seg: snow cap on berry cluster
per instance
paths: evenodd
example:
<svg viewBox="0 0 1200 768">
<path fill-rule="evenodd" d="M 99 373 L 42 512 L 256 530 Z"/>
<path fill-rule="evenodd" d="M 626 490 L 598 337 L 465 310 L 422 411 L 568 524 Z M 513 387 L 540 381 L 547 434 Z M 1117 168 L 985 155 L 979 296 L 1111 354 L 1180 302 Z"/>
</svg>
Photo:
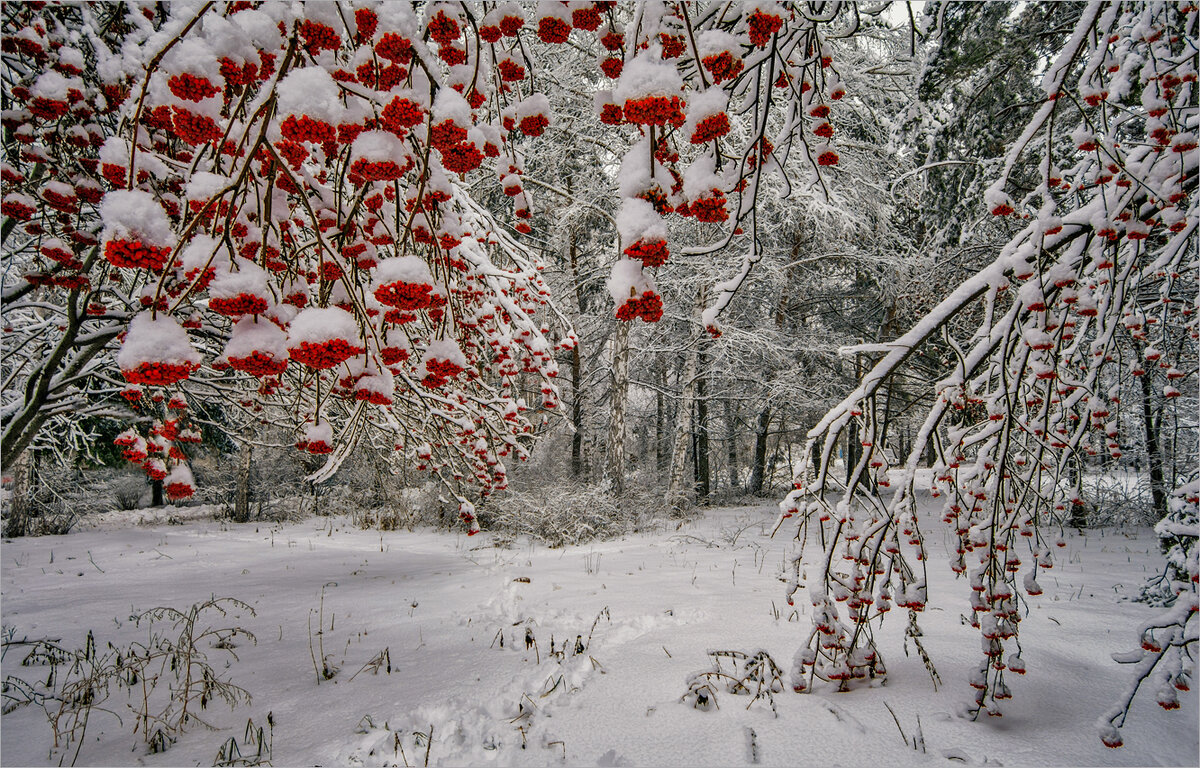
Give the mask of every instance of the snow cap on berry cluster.
<svg viewBox="0 0 1200 768">
<path fill-rule="evenodd" d="M 288 331 L 288 347 L 296 347 L 305 342 L 312 344 L 322 344 L 331 340 L 340 339 L 353 342 L 358 338 L 358 325 L 352 314 L 336 307 L 321 308 L 311 307 L 301 311 L 290 323 Z"/>
<path fill-rule="evenodd" d="M 106 194 L 100 205 L 100 217 L 105 226 L 102 240 L 139 240 L 145 245 L 160 248 L 174 247 L 176 239 L 165 211 L 149 193 L 141 190 L 113 190 Z"/>
<path fill-rule="evenodd" d="M 277 108 L 280 115 L 304 115 L 316 120 L 333 125 L 339 124 L 343 109 L 340 95 L 340 89 L 325 67 L 312 66 L 293 70 L 279 83 L 277 90 Z"/>
<path fill-rule="evenodd" d="M 609 278 L 606 285 L 615 304 L 619 306 L 632 297 L 640 296 L 647 292 L 656 292 L 656 287 L 651 277 L 644 272 L 639 262 L 623 256 L 614 264 Z"/>
<path fill-rule="evenodd" d="M 665 241 L 667 237 L 667 226 L 648 201 L 638 198 L 625 198 L 616 217 L 622 248 L 627 248 L 639 240 L 654 241 Z M 628 297 L 627 293 L 619 302 Z"/>
<path fill-rule="evenodd" d="M 650 50 L 645 51 L 626 63 L 613 93 L 614 100 L 618 103 L 654 96 L 663 97 L 678 96 L 682 87 L 682 81 L 675 65 L 661 61 L 657 46 L 652 46 Z"/>
<path fill-rule="evenodd" d="M 121 370 L 135 370 L 144 363 L 163 363 L 173 365 L 185 365 L 193 368 L 199 366 L 202 357 L 192 346 L 186 332 L 173 318 L 165 313 L 159 313 L 155 318 L 148 310 L 137 315 L 131 322 L 124 342 L 117 356 L 117 363 Z"/>
</svg>

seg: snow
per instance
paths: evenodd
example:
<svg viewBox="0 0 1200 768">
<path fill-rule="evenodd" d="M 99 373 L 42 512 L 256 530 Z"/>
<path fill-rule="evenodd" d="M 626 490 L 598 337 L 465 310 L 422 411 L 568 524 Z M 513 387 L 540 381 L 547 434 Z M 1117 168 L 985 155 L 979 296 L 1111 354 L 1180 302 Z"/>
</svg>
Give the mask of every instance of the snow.
<svg viewBox="0 0 1200 768">
<path fill-rule="evenodd" d="M 159 313 L 156 318 L 146 311 L 137 315 L 131 322 L 125 339 L 117 356 L 117 364 L 121 370 L 134 370 L 143 362 L 158 362 L 179 365 L 183 364 L 198 365 L 201 360 L 200 354 L 192 347 L 186 332 L 173 318 L 165 313 Z"/>
<path fill-rule="evenodd" d="M 172 247 L 176 242 L 167 214 L 149 193 L 139 190 L 114 190 L 107 193 L 100 204 L 100 215 L 105 227 L 102 239 L 139 240 L 147 245 L 157 247 Z"/>
<path fill-rule="evenodd" d="M 403 161 L 408 153 L 403 142 L 392 133 L 384 131 L 366 131 L 359 135 L 352 145 L 352 163 L 359 159 L 364 159 L 369 162 L 374 163 L 392 161 L 399 165 L 403 165 Z"/>
<path fill-rule="evenodd" d="M 654 241 L 665 241 L 667 237 L 667 228 L 665 222 L 655 211 L 650 203 L 640 198 L 629 197 L 623 200 L 616 217 L 618 230 L 623 248 L 631 246 L 639 240 Z"/>
<path fill-rule="evenodd" d="M 184 39 L 174 46 L 164 59 L 163 66 L 171 74 L 187 73 L 206 78 L 211 84 L 218 85 L 221 81 L 217 53 L 206 41 L 190 37 Z"/>
<path fill-rule="evenodd" d="M 210 266 L 220 270 L 226 270 L 229 259 L 229 255 L 222 243 L 213 238 L 206 235 L 195 235 L 180 254 L 179 261 L 185 275 L 191 275 L 195 272 Z"/>
<path fill-rule="evenodd" d="M 233 269 L 221 268 L 207 290 L 211 299 L 232 299 L 242 294 L 263 299 L 269 304 L 271 297 L 267 285 L 267 273 L 255 263 L 237 257 L 233 261 Z"/>
<path fill-rule="evenodd" d="M 446 120 L 450 120 L 458 126 L 465 129 L 472 125 L 470 105 L 462 95 L 450 88 L 442 88 L 438 92 L 433 104 L 434 124 L 440 123 Z"/>
<path fill-rule="evenodd" d="M 429 342 L 422 361 L 422 365 L 433 360 L 443 360 L 454 364 L 461 368 L 468 368 L 468 363 L 464 354 L 455 342 L 450 339 L 437 339 Z"/>
<path fill-rule="evenodd" d="M 304 342 L 319 344 L 336 339 L 354 341 L 359 337 L 358 326 L 352 314 L 336 307 L 321 308 L 311 307 L 303 310 L 291 321 L 288 333 L 288 347 L 293 348 Z"/>
<path fill-rule="evenodd" d="M 313 66 L 292 70 L 279 84 L 277 90 L 277 107 L 280 115 L 306 115 L 312 119 L 335 125 L 339 123 L 343 108 L 340 97 L 340 90 L 336 82 L 324 67 Z"/>
<path fill-rule="evenodd" d="M 432 285 L 434 280 L 427 263 L 421 258 L 415 254 L 381 260 L 374 271 L 374 287 L 381 287 L 398 281 L 411 284 L 423 284 Z"/>
<path fill-rule="evenodd" d="M 550 117 L 553 115 L 548 98 L 543 93 L 534 93 L 525 98 L 516 105 L 516 119 L 520 121 L 527 117 L 539 115 Z"/>
<path fill-rule="evenodd" d="M 657 53 L 648 50 L 640 54 L 625 64 L 617 84 L 613 92 L 613 98 L 618 103 L 654 96 L 670 97 L 678 95 L 682 87 L 682 81 L 675 66 L 663 62 Z"/>
<path fill-rule="evenodd" d="M 652 278 L 643 271 L 641 263 L 635 260 L 623 256 L 613 264 L 610 276 L 606 282 L 606 286 L 615 304 L 619 307 L 630 298 L 640 296 L 646 292 L 654 292 L 656 288 Z"/>
<path fill-rule="evenodd" d="M 950 579 L 944 550 L 931 548 L 929 593 L 946 607 L 922 614 L 923 639 L 944 682 L 935 690 L 918 657 L 904 655 L 904 616 L 889 617 L 878 634 L 891 671 L 888 683 L 837 694 L 822 686 L 812 694 L 776 693 L 777 719 L 765 703 L 718 689 L 718 709 L 703 712 L 680 700 L 690 673 L 710 668 L 709 650 L 767 651 L 784 669 L 809 630 L 809 599 L 785 608 L 779 576 L 784 557 L 798 545 L 786 536 L 768 537 L 775 510 L 770 505 L 708 510 L 699 518 L 611 541 L 553 550 L 523 541 L 508 549 L 494 547 L 490 533 L 357 531 L 339 516 L 289 524 L 217 522 L 196 517 L 215 508 L 185 507 L 112 513 L 86 533 L 7 541 L 3 566 L 4 620 L 18 638 L 60 637 L 67 648 L 82 647 L 89 629 L 100 646 L 146 639 L 129 615 L 161 604 L 183 608 L 216 595 L 245 599 L 256 611 L 213 620 L 254 631 L 258 643 L 239 642 L 236 659 L 217 649 L 205 649 L 218 671 L 253 694 L 253 703 L 231 712 L 222 702 L 211 703 L 203 715 L 217 730 L 193 727 L 165 754 L 150 755 L 131 730 L 123 693 L 108 702 L 127 722 L 95 712 L 78 764 L 208 765 L 222 743 L 273 716 L 273 765 L 402 765 L 395 733 L 410 765 L 424 764 L 425 747 L 413 735 L 433 728 L 428 765 L 750 765 L 752 737 L 762 765 L 1194 765 L 1197 761 L 1196 694 L 1182 694 L 1180 711 L 1162 713 L 1147 697 L 1123 729 L 1126 747 L 1106 750 L 1095 736 L 1092 721 L 1118 691 L 1126 673 L 1109 656 L 1132 645 L 1132 628 L 1157 610 L 1124 601 L 1133 557 L 1152 571 L 1160 567 L 1156 538 L 1147 527 L 1068 533 L 1060 564 L 1042 578 L 1045 594 L 1032 602 L 1022 628 L 1026 674 L 1010 683 L 1015 699 L 1005 717 L 972 722 L 960 714 L 976 659 L 960 649 L 977 634 L 958 620 L 965 584 Z M 50 731 L 44 715 L 30 706 L 5 715 L 5 764 L 47 764 Z M 308 648 L 320 640 L 336 674 L 318 685 Z M 4 658 L 4 675 L 45 677 L 45 667 L 21 667 L 19 646 Z M 392 671 L 367 665 L 387 648 Z M 920 736 L 923 750 L 903 742 L 890 708 L 908 740 Z M 563 658 L 549 656 L 552 635 L 556 651 L 567 642 Z M 577 637 L 587 645 L 584 654 L 571 653 Z M 143 518 L 151 525 L 116 527 Z M 527 628 L 537 647 L 524 646 Z"/>
<path fill-rule="evenodd" d="M 703 153 L 683 172 L 683 195 L 689 200 L 693 200 L 704 195 L 710 194 L 713 189 L 724 190 L 725 183 L 720 175 L 715 172 L 715 158 L 712 154 Z"/>
<path fill-rule="evenodd" d="M 66 77 L 54 70 L 48 70 L 40 75 L 30 88 L 30 94 L 32 98 L 42 98 L 54 101 L 64 102 L 68 101 L 68 93 L 72 90 L 82 93 L 85 89 L 82 79 Z"/>
<path fill-rule="evenodd" d="M 229 177 L 205 171 L 198 171 L 190 176 L 186 185 L 186 196 L 189 201 L 202 203 L 207 201 L 227 186 L 231 185 L 233 181 Z"/>
<path fill-rule="evenodd" d="M 289 356 L 287 345 L 287 334 L 271 321 L 257 320 L 252 316 L 244 316 L 235 323 L 229 340 L 225 347 L 222 357 L 226 359 L 246 359 L 256 352 L 266 355 L 275 360 L 287 360 Z"/>
</svg>

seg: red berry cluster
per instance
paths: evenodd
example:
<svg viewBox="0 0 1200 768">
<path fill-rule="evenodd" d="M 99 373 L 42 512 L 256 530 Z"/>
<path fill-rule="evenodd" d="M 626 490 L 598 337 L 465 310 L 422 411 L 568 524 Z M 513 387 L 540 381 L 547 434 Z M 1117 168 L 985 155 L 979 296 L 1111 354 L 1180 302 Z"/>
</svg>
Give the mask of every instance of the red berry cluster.
<svg viewBox="0 0 1200 768">
<path fill-rule="evenodd" d="M 645 291 L 640 297 L 627 299 L 617 310 L 616 315 L 617 319 L 624 321 L 629 321 L 639 316 L 644 322 L 657 322 L 662 318 L 663 308 L 661 297 L 653 291 Z"/>
<path fill-rule="evenodd" d="M 362 389 L 357 389 L 354 394 L 354 400 L 365 401 L 371 404 L 384 406 L 391 405 L 394 401 L 384 393 L 364 388 Z"/>
<path fill-rule="evenodd" d="M 720 53 L 707 56 L 702 58 L 702 64 L 711 74 L 716 84 L 737 77 L 745 66 L 741 58 L 728 51 L 723 51 Z"/>
<path fill-rule="evenodd" d="M 685 119 L 682 109 L 684 104 L 678 96 L 665 97 L 659 96 L 650 96 L 637 99 L 629 100 L 624 103 L 624 116 L 629 122 L 639 124 L 664 125 L 668 123 L 677 127 L 683 123 Z"/>
<path fill-rule="evenodd" d="M 594 4 L 588 6 L 576 8 L 572 11 L 572 27 L 586 31 L 593 31 L 598 28 L 602 20 L 600 8 Z"/>
<path fill-rule="evenodd" d="M 525 76 L 526 72 L 525 67 L 510 58 L 505 58 L 498 63 L 498 67 L 502 81 L 508 82 L 521 81 Z"/>
<path fill-rule="evenodd" d="M 301 440 L 296 443 L 297 448 L 314 455 L 326 455 L 332 453 L 334 447 L 322 440 L 314 441 L 310 442 L 305 440 Z"/>
<path fill-rule="evenodd" d="M 760 48 L 765 47 L 770 40 L 771 36 L 777 32 L 782 26 L 784 20 L 779 16 L 765 14 L 757 10 L 748 17 L 748 31 L 750 40 L 753 45 Z"/>
<path fill-rule="evenodd" d="M 725 112 L 719 112 L 705 118 L 698 123 L 694 132 L 690 139 L 691 144 L 702 144 L 719 138 L 726 135 L 730 130 L 731 126 L 728 116 Z"/>
<path fill-rule="evenodd" d="M 383 109 L 381 115 L 381 127 L 403 138 L 413 126 L 420 124 L 424 119 L 424 112 L 420 106 L 411 100 L 396 96 Z"/>
<path fill-rule="evenodd" d="M 402 281 L 395 281 L 378 287 L 374 292 L 375 297 L 383 304 L 403 310 L 412 311 L 428 308 L 431 304 L 430 292 L 433 286 L 422 283 L 410 283 Z"/>
<path fill-rule="evenodd" d="M 300 34 L 303 39 L 306 51 L 311 55 L 315 56 L 323 50 L 335 50 L 341 46 L 341 38 L 332 28 L 322 23 L 310 20 L 303 20 L 299 27 Z"/>
<path fill-rule="evenodd" d="M 189 145 L 196 145 L 218 140 L 222 134 L 221 129 L 211 117 L 200 115 L 175 105 L 172 109 L 174 133 L 182 140 Z"/>
<path fill-rule="evenodd" d="M 4 199 L 0 206 L 0 214 L 22 221 L 30 219 L 36 211 L 36 208 L 28 204 L 21 198 L 9 197 Z"/>
<path fill-rule="evenodd" d="M 318 369 L 326 369 L 334 367 L 354 356 L 363 353 L 364 347 L 355 346 L 345 339 L 332 339 L 324 342 L 314 343 L 305 341 L 289 350 L 292 358 L 311 368 Z"/>
<path fill-rule="evenodd" d="M 428 31 L 431 38 L 442 46 L 446 46 L 458 39 L 461 34 L 457 21 L 440 9 L 429 22 Z"/>
<path fill-rule="evenodd" d="M 663 240 L 651 240 L 639 239 L 623 251 L 625 255 L 635 259 L 641 260 L 646 267 L 656 268 L 666 263 L 669 253 L 667 243 Z"/>
<path fill-rule="evenodd" d="M 539 114 L 535 114 L 524 117 L 520 122 L 518 127 L 527 137 L 536 137 L 541 135 L 549 125 L 549 120 L 545 115 Z"/>
<path fill-rule="evenodd" d="M 453 378 L 465 369 L 451 361 L 434 358 L 425 362 L 427 374 L 422 382 L 426 387 L 435 388 L 442 386 L 448 379 Z"/>
<path fill-rule="evenodd" d="M 449 119 L 432 126 L 430 133 L 430 144 L 436 148 L 449 147 L 464 142 L 467 138 L 467 130 Z"/>
<path fill-rule="evenodd" d="M 187 483 L 181 482 L 173 482 L 164 486 L 164 491 L 169 498 L 174 500 L 186 498 L 192 496 L 195 490 L 193 486 Z"/>
<path fill-rule="evenodd" d="M 331 142 L 336 140 L 337 136 L 335 128 L 328 123 L 314 119 L 306 115 L 289 115 L 280 125 L 281 135 L 286 139 L 298 142 L 308 141 L 315 143 Z"/>
<path fill-rule="evenodd" d="M 53 188 L 47 188 L 42 190 L 41 196 L 51 207 L 64 213 L 71 214 L 75 213 L 79 207 L 79 199 L 74 193 L 68 194 L 61 193 Z"/>
<path fill-rule="evenodd" d="M 411 41 L 395 32 L 389 32 L 384 34 L 380 40 L 375 46 L 375 51 L 377 55 L 395 63 L 405 65 L 411 60 L 413 52 Z"/>
<path fill-rule="evenodd" d="M 41 97 L 35 97 L 28 104 L 28 108 L 35 116 L 48 121 L 56 120 L 66 115 L 69 110 L 69 106 L 67 102 Z"/>
<path fill-rule="evenodd" d="M 375 181 L 389 181 L 397 179 L 402 176 L 403 171 L 395 162 L 390 160 L 374 162 L 370 161 L 365 158 L 360 158 L 351 165 L 350 173 L 357 177 L 354 183 L 363 183 Z"/>
<path fill-rule="evenodd" d="M 713 223 L 722 223 L 728 220 L 727 200 L 722 191 L 718 189 L 712 189 L 710 195 L 704 195 L 691 202 L 688 212 L 700 222 Z"/>
<path fill-rule="evenodd" d="M 571 31 L 571 26 L 563 20 L 554 16 L 545 16 L 539 20 L 537 32 L 539 38 L 544 42 L 550 44 L 559 44 L 567 42 Z"/>
<path fill-rule="evenodd" d="M 198 77 L 188 72 L 172 76 L 168 80 L 168 87 L 177 97 L 189 101 L 200 102 L 219 93 L 220 89 L 215 86 L 206 77 Z"/>
<path fill-rule="evenodd" d="M 396 365 L 407 360 L 410 356 L 408 350 L 400 347 L 382 347 L 380 351 L 381 360 L 385 365 L 390 366 Z"/>
<path fill-rule="evenodd" d="M 122 370 L 122 373 L 129 383 L 156 386 L 166 386 L 187 379 L 198 366 L 186 363 L 176 363 L 145 361 L 132 369 Z"/>
<path fill-rule="evenodd" d="M 256 315 L 264 312 L 268 309 L 267 301 L 260 296 L 249 294 L 243 292 L 229 298 L 209 298 L 209 309 L 221 315 L 237 318 L 246 315 Z"/>
<path fill-rule="evenodd" d="M 157 248 L 143 244 L 140 240 L 132 241 L 116 239 L 108 241 L 105 245 L 105 259 L 114 266 L 121 268 L 149 269 L 157 271 L 162 269 L 171 252 L 170 248 Z"/>
<path fill-rule="evenodd" d="M 452 173 L 465 173 L 479 167 L 483 160 L 483 156 L 475 145 L 467 142 L 462 142 L 448 146 L 443 146 L 438 148 L 441 155 L 443 166 Z"/>
</svg>

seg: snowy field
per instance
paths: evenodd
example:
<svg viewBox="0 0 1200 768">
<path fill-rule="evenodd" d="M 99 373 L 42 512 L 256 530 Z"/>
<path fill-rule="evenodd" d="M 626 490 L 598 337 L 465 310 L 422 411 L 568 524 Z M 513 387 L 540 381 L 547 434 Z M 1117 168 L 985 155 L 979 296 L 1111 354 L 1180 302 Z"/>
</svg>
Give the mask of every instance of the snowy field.
<svg viewBox="0 0 1200 768">
<path fill-rule="evenodd" d="M 703 712 L 682 699 L 690 673 L 713 668 L 708 650 L 767 651 L 785 672 L 810 627 L 803 590 L 793 614 L 784 605 L 781 567 L 794 541 L 769 535 L 777 509 L 768 505 L 710 510 L 696 520 L 608 542 L 559 550 L 527 545 L 497 550 L 485 534 L 361 531 L 334 517 L 279 526 L 188 520 L 180 525 L 106 525 L 67 536 L 6 541 L 3 546 L 3 620 L 6 642 L 52 638 L 69 648 L 82 648 L 91 629 L 100 649 L 147 639 L 130 615 L 158 606 L 187 607 L 215 596 L 243 599 L 255 611 L 212 616 L 214 626 L 241 626 L 257 635 L 257 645 L 238 635 L 231 651 L 203 647 L 217 672 L 252 693 L 253 703 L 232 710 L 217 700 L 200 713 L 216 730 L 193 725 L 165 753 L 153 754 L 135 733 L 126 689 L 116 690 L 90 718 L 77 765 L 210 765 L 234 755 L 227 742 L 233 737 L 247 765 L 258 759 L 277 765 L 817 765 L 1198 765 L 1197 696 L 1185 693 L 1180 711 L 1164 712 L 1144 693 L 1124 730 L 1125 748 L 1105 749 L 1092 726 L 1129 675 L 1109 655 L 1133 647 L 1133 625 L 1154 610 L 1126 600 L 1161 562 L 1149 528 L 1072 533 L 1020 628 L 1029 674 L 1012 682 L 1014 697 L 1002 718 L 965 718 L 968 670 L 979 663 L 979 634 L 964 623 L 966 585 L 950 578 L 938 522 L 926 520 L 931 542 L 930 608 L 920 620 L 942 683 L 935 689 L 920 659 L 904 652 L 904 611 L 894 611 L 881 630 L 889 680 L 841 694 L 820 686 L 814 694 L 777 693 L 771 702 L 720 691 L 716 707 Z M 59 764 L 45 713 L 29 704 L 3 716 L 3 765 Z M 48 667 L 19 665 L 29 646 L 8 645 L 3 674 L 44 680 Z M 247 721 L 266 726 L 267 755 L 245 740 Z M 317 681 L 322 644 L 332 678 Z"/>
</svg>

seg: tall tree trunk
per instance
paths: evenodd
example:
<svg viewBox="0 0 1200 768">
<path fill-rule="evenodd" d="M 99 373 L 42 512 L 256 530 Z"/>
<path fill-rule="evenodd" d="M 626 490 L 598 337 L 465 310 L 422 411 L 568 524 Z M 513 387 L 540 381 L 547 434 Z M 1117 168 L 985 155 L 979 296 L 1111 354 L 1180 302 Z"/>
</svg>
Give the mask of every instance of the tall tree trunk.
<svg viewBox="0 0 1200 768">
<path fill-rule="evenodd" d="M 689 484 L 688 475 L 687 448 L 693 437 L 692 416 L 696 400 L 700 337 L 704 332 L 698 320 L 704 307 L 705 293 L 703 288 L 697 291 L 694 310 L 694 329 L 689 335 L 684 368 L 681 379 L 681 394 L 676 418 L 668 493 L 668 504 L 678 511 L 682 511 L 691 503 L 696 487 L 695 479 Z"/>
<path fill-rule="evenodd" d="M 241 448 L 236 476 L 235 505 L 233 518 L 235 522 L 247 522 L 250 517 L 249 491 L 252 461 L 252 446 L 248 443 L 244 443 Z"/>
<path fill-rule="evenodd" d="M 730 398 L 724 399 L 725 435 L 727 446 L 728 472 L 730 490 L 738 486 L 739 469 L 735 427 L 735 409 Z"/>
<path fill-rule="evenodd" d="M 1154 419 L 1152 402 L 1153 384 L 1151 375 L 1148 373 L 1139 377 L 1142 391 L 1142 411 L 1152 499 L 1156 517 L 1165 517 L 1168 511 L 1167 496 L 1164 480 L 1163 460 L 1160 445 L 1160 434 L 1161 418 Z M 1140 358 L 1142 353 L 1139 347 L 1137 353 Z"/>
<path fill-rule="evenodd" d="M 612 342 L 612 380 L 608 448 L 605 476 L 610 483 L 613 493 L 618 496 L 623 494 L 624 487 L 625 455 L 625 413 L 628 384 L 628 343 L 629 323 L 619 321 Z"/>
<path fill-rule="evenodd" d="M 655 430 L 655 468 L 659 473 L 666 467 L 666 459 L 664 429 L 665 425 L 664 392 L 666 381 L 665 366 L 660 362 L 658 369 L 658 382 L 659 388 L 656 395 Z"/>
<path fill-rule="evenodd" d="M 703 347 L 704 341 L 702 337 L 697 344 L 697 362 L 698 370 L 696 384 L 696 401 L 694 431 L 695 437 L 695 449 L 694 454 L 697 497 L 701 500 L 707 499 L 711 490 L 711 474 L 710 469 L 707 370 L 707 355 Z"/>
<path fill-rule="evenodd" d="M 755 426 L 755 437 L 753 457 L 750 475 L 746 487 L 747 495 L 757 495 L 762 492 L 764 479 L 771 410 L 769 403 L 757 415 Z"/>
<path fill-rule="evenodd" d="M 30 455 L 31 451 L 25 450 L 17 456 L 10 469 L 13 475 L 8 517 L 5 522 L 3 534 L 5 538 L 14 538 L 28 534 L 30 507 L 30 497 L 31 485 L 30 481 L 31 469 Z"/>
<path fill-rule="evenodd" d="M 571 463 L 572 475 L 576 478 L 581 477 L 583 472 L 583 414 L 581 384 L 581 357 L 577 343 L 572 349 L 571 366 L 572 407 L 571 412 L 573 430 L 571 453 Z"/>
<path fill-rule="evenodd" d="M 688 482 L 688 447 L 691 436 L 691 413 L 693 409 L 697 363 L 695 346 L 691 346 L 687 353 L 681 379 L 682 388 L 675 423 L 675 431 L 671 456 L 668 501 L 676 510 L 682 510 L 690 504 L 694 485 Z"/>
</svg>

